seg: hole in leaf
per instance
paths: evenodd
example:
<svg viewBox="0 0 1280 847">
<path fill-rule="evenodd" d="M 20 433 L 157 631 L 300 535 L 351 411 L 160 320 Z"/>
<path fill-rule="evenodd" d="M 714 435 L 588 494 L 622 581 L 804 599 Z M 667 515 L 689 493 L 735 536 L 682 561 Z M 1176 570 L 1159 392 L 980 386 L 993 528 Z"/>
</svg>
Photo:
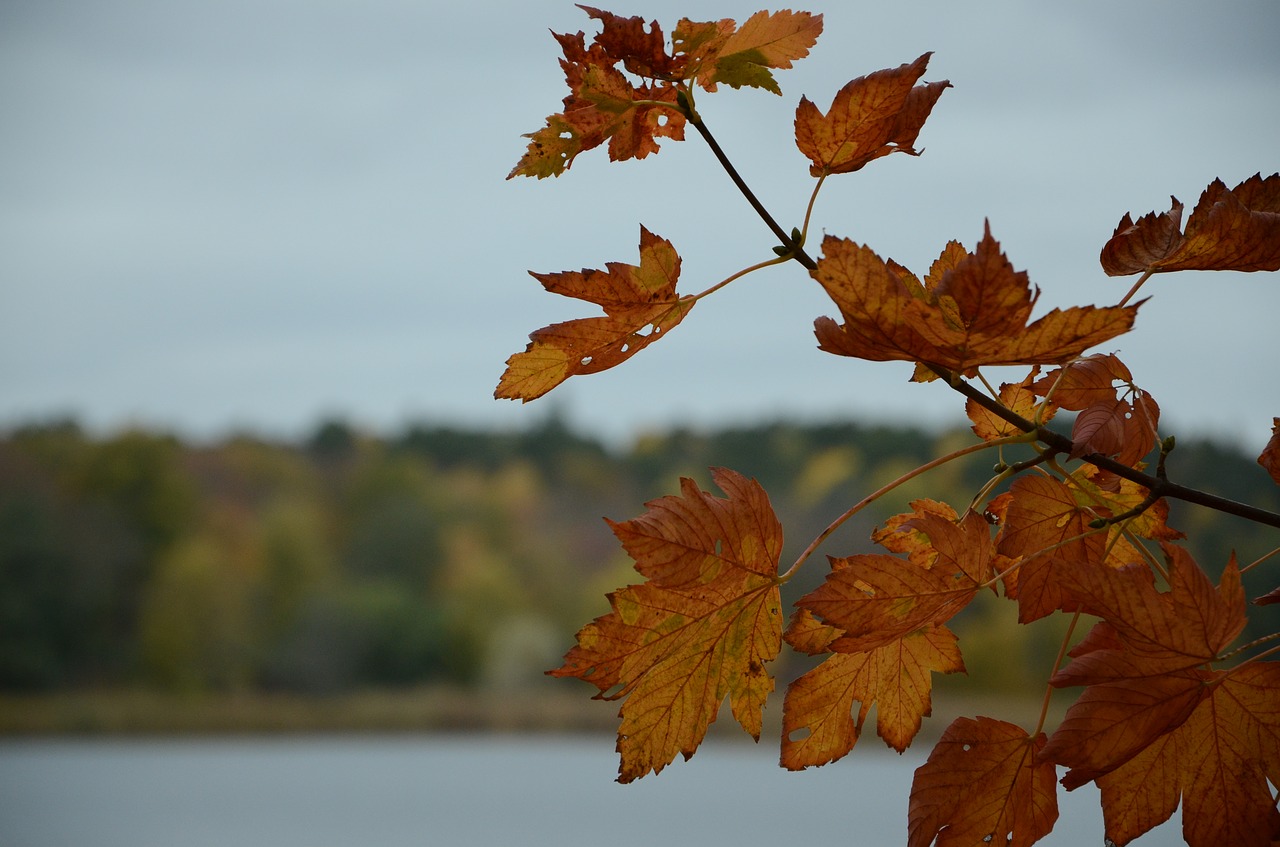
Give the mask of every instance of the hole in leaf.
<svg viewBox="0 0 1280 847">
<path fill-rule="evenodd" d="M 796 743 L 805 739 L 811 735 L 811 731 L 810 727 L 802 726 L 791 731 L 787 736 L 787 740 L 793 743 Z"/>
<path fill-rule="evenodd" d="M 589 365 L 592 361 L 592 357 L 586 356 L 581 359 L 580 364 L 584 366 Z"/>
<path fill-rule="evenodd" d="M 962 746 L 963 751 L 967 752 L 971 750 L 971 745 L 966 743 Z"/>
</svg>

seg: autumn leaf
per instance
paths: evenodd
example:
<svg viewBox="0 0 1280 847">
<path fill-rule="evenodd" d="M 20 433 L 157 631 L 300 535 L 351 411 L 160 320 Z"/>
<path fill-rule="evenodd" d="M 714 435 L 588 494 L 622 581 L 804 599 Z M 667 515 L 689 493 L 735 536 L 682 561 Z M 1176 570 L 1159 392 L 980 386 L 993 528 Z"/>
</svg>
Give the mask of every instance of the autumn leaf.
<svg viewBox="0 0 1280 847">
<path fill-rule="evenodd" d="M 1002 383 L 997 398 L 1000 404 L 1026 420 L 1038 420 L 1042 423 L 1046 423 L 1053 418 L 1057 410 L 1057 405 L 1051 402 L 1041 403 L 1032 388 L 1039 373 L 1038 365 L 1020 383 Z M 972 423 L 972 429 L 976 435 L 986 441 L 994 441 L 1022 433 L 1019 428 L 970 398 L 966 403 L 966 414 Z"/>
<path fill-rule="evenodd" d="M 1198 667 L 1216 659 L 1221 651 L 1237 637 L 1245 625 L 1245 599 L 1235 558 L 1230 559 L 1216 590 L 1198 564 L 1184 548 L 1165 543 L 1170 586 L 1167 592 L 1157 591 L 1148 568 L 1137 565 L 1111 569 L 1095 562 L 1084 562 L 1059 577 L 1059 585 L 1088 612 L 1104 619 L 1120 643 L 1120 649 L 1097 649 L 1081 655 L 1054 676 L 1054 686 L 1088 684 L 1120 677 L 1129 678 L 1166 674 Z"/>
<path fill-rule="evenodd" d="M 1181 727 L 1212 692 L 1223 676 L 1203 670 L 1238 636 L 1245 622 L 1243 589 L 1234 557 L 1229 563 L 1216 590 L 1192 557 L 1180 548 L 1165 544 L 1170 586 L 1168 592 L 1157 591 L 1149 567 L 1108 568 L 1097 563 L 1084 563 L 1059 577 L 1059 584 L 1090 613 L 1103 618 L 1070 653 L 1073 660 L 1050 680 L 1055 687 L 1087 685 L 1047 744 L 1042 756 L 1070 768 L 1062 783 L 1070 789 L 1113 772 L 1166 734 Z"/>
<path fill-rule="evenodd" d="M 1168 819 L 1182 801 L 1183 836 L 1189 847 L 1267 847 L 1280 833 L 1280 819 L 1268 781 L 1274 785 L 1280 775 L 1280 662 L 1258 662 L 1206 678 L 1206 694 L 1182 724 L 1158 738 L 1117 768 L 1098 778 L 1107 839 L 1121 847 Z"/>
<path fill-rule="evenodd" d="M 1056 775 L 1054 764 L 1036 759 L 1045 742 L 1043 733 L 1033 738 L 1016 725 L 980 716 L 976 719 L 959 718 L 949 726 L 923 766 L 917 768 L 910 795 L 908 847 L 925 847 L 936 842 L 939 847 L 966 847 L 985 844 L 1009 844 L 1013 847 L 1028 847 L 1051 831 L 1058 817 Z"/>
<path fill-rule="evenodd" d="M 796 112 L 795 131 L 797 147 L 811 162 L 812 176 L 854 172 L 877 158 L 896 152 L 920 155 L 912 146 L 938 98 L 951 83 L 944 81 L 916 86 L 926 69 L 931 53 L 926 53 L 910 64 L 883 70 L 852 80 L 837 93 L 825 116 L 809 99 L 802 97 Z"/>
<path fill-rule="evenodd" d="M 1033 294 L 1025 273 L 1014 270 L 987 228 L 975 250 L 958 259 L 951 245 L 943 254 L 945 268 L 924 285 L 898 264 L 884 261 L 874 252 L 851 241 L 828 236 L 823 243 L 823 254 L 813 275 L 840 309 L 844 324 L 823 316 L 814 323 L 820 350 L 875 361 L 901 360 L 935 364 L 969 377 L 982 365 L 1060 364 L 1075 358 L 1084 350 L 1130 330 L 1139 304 L 1125 307 L 1056 309 L 1028 324 L 1038 294 Z"/>
<path fill-rule="evenodd" d="M 1153 397 L 1135 385 L 1130 370 L 1113 354 L 1094 354 L 1076 360 L 1050 372 L 1033 385 L 1035 394 L 1052 398 L 1057 406 L 1080 413 L 1074 423 L 1071 437 L 1075 446 L 1071 454 L 1072 458 L 1080 458 L 1092 453 L 1115 458 L 1123 464 L 1134 466 L 1153 450 L 1158 433 L 1160 409 Z"/>
<path fill-rule="evenodd" d="M 1268 443 L 1258 458 L 1258 462 L 1268 473 L 1276 483 L 1280 485 L 1280 418 L 1273 418 L 1273 424 L 1272 435 Z"/>
<path fill-rule="evenodd" d="M 792 771 L 825 764 L 841 758 L 854 748 L 873 703 L 877 709 L 877 734 L 899 753 L 905 750 L 920 729 L 922 718 L 931 714 L 931 672 L 964 672 L 964 666 L 954 634 L 947 627 L 933 624 L 868 652 L 836 653 L 789 685 L 784 702 L 781 764 Z M 789 644 L 805 652 L 824 652 L 840 631 L 820 624 L 810 613 L 800 611 L 784 635 Z M 826 638 L 814 638 L 814 631 L 829 633 Z M 855 718 L 853 712 L 855 702 L 860 704 Z"/>
<path fill-rule="evenodd" d="M 606 269 L 544 274 L 530 272 L 549 291 L 600 305 L 606 313 L 604 317 L 585 318 L 551 325 L 532 332 L 526 350 L 511 356 L 495 392 L 495 398 L 529 401 L 542 396 L 572 376 L 599 372 L 620 364 L 679 324 L 693 307 L 695 299 L 678 297 L 675 290 L 682 262 L 671 243 L 641 227 L 640 264 L 608 263 Z"/>
<path fill-rule="evenodd" d="M 560 63 L 570 92 L 564 99 L 562 111 L 549 117 L 544 128 L 524 136 L 531 139 L 525 153 L 507 178 L 518 176 L 557 177 L 570 168 L 577 154 L 609 142 L 609 157 L 615 161 L 645 157 L 658 151 L 657 137 L 683 140 L 684 116 L 676 106 L 677 92 L 672 85 L 652 80 L 632 82 L 616 65 L 652 72 L 669 67 L 670 59 L 661 49 L 662 32 L 654 25 L 652 34 L 646 34 L 639 18 L 625 19 L 582 6 L 591 15 L 604 20 L 604 30 L 588 48 L 584 34 L 553 34 L 565 55 Z"/>
<path fill-rule="evenodd" d="M 700 61 L 693 76 L 701 86 L 712 92 L 720 82 L 738 89 L 745 86 L 762 88 L 779 95 L 781 91 L 769 69 L 789 69 L 794 61 L 806 57 L 822 30 L 822 15 L 783 10 L 772 13 L 761 11 L 754 14 L 739 28 L 726 34 L 712 49 L 706 49 L 705 42 L 699 54 Z M 717 36 L 724 30 L 718 29 Z"/>
<path fill-rule="evenodd" d="M 1044 476 L 1026 475 L 1015 480 L 1010 489 L 1010 499 L 1003 509 L 1002 527 L 997 539 L 997 550 L 1008 558 L 1021 561 L 1017 568 L 1005 576 L 1006 595 L 1018 601 L 1020 623 L 1026 623 L 1040 619 L 1057 610 L 1075 608 L 1061 584 L 1060 575 L 1085 561 L 1101 560 L 1105 554 L 1105 534 L 1090 531 L 1089 523 L 1096 517 L 1081 508 L 1072 490 L 1059 481 Z"/>
<path fill-rule="evenodd" d="M 753 86 L 781 93 L 770 69 L 785 69 L 807 55 L 822 30 L 822 17 L 805 12 L 758 12 L 738 28 L 732 19 L 703 23 L 682 20 L 673 32 L 671 50 L 656 20 L 648 25 L 639 17 L 624 17 L 589 6 L 579 6 L 602 26 L 588 47 L 584 33 L 554 35 L 564 54 L 561 64 L 570 92 L 563 100 L 563 110 L 548 117 L 544 127 L 524 137 L 531 139 L 523 156 L 508 176 L 544 177 L 563 175 L 580 153 L 608 143 L 609 158 L 614 161 L 644 158 L 659 150 L 657 138 L 683 139 L 687 113 L 679 98 L 689 81 L 713 92 L 720 82 L 734 87 Z"/>
<path fill-rule="evenodd" d="M 958 523 L 931 512 L 918 513 L 907 525 L 925 534 L 937 557 L 929 568 L 892 555 L 866 554 L 832 560 L 832 570 L 822 585 L 796 602 L 797 606 L 820 617 L 824 622 L 843 631 L 829 646 L 837 652 L 861 652 L 883 647 L 923 627 L 945 622 L 966 606 L 991 577 L 992 544 L 989 527 L 980 514 L 968 513 Z"/>
<path fill-rule="evenodd" d="M 1115 277 L 1144 272 L 1166 272 L 1184 270 L 1280 271 L 1280 173 L 1264 178 L 1256 174 L 1230 190 L 1221 180 L 1214 180 L 1202 194 L 1186 225 L 1185 232 L 1180 231 L 1183 205 L 1174 197 L 1170 211 L 1158 214 L 1153 211 L 1136 222 L 1126 213 L 1099 256 L 1105 273 Z"/>
<path fill-rule="evenodd" d="M 601 23 L 601 31 L 593 40 L 614 63 L 621 63 L 627 71 L 637 76 L 652 79 L 665 79 L 672 75 L 678 64 L 667 52 L 665 39 L 662 30 L 655 20 L 646 27 L 643 17 L 625 17 L 578 3 L 579 8 Z"/>
<path fill-rule="evenodd" d="M 692 757 L 727 695 L 735 718 L 757 741 L 761 731 L 763 705 L 774 684 L 764 665 L 776 657 L 781 645 L 781 617 L 777 567 L 782 545 L 782 529 L 760 484 L 727 469 L 712 469 L 714 482 L 728 497 L 720 499 L 682 478 L 680 494 L 649 502 L 644 516 L 610 525 L 646 581 L 610 594 L 611 612 L 583 628 L 554 677 L 577 677 L 596 685 L 601 699 L 623 699 L 617 749 L 621 756 L 619 782 L 629 782 L 650 772 L 659 772 L 679 754 Z"/>
</svg>

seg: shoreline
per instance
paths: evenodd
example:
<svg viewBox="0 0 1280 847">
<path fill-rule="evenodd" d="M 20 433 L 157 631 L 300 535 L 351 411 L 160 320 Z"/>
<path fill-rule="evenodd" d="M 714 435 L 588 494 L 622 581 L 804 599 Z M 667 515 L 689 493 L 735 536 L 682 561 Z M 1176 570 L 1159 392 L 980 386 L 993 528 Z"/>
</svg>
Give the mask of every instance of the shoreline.
<svg viewBox="0 0 1280 847">
<path fill-rule="evenodd" d="M 321 696 L 256 692 L 181 694 L 143 689 L 102 690 L 32 694 L 0 693 L 0 740 L 48 737 L 155 737 L 174 736 L 441 733 L 586 733 L 613 736 L 617 730 L 618 703 L 594 701 L 589 687 L 533 688 L 506 691 L 445 686 L 428 686 L 410 689 L 357 691 Z M 954 717 L 984 714 L 1032 728 L 1038 719 L 1040 703 L 1001 697 L 971 698 L 935 691 L 933 717 L 926 717 L 915 743 L 934 743 Z M 707 733 L 718 738 L 735 736 L 750 741 L 732 718 L 726 705 Z M 765 711 L 762 739 L 781 734 L 781 695 L 775 694 Z M 1066 706 L 1052 710 L 1046 729 L 1053 729 Z M 874 711 L 862 733 L 874 737 Z"/>
</svg>

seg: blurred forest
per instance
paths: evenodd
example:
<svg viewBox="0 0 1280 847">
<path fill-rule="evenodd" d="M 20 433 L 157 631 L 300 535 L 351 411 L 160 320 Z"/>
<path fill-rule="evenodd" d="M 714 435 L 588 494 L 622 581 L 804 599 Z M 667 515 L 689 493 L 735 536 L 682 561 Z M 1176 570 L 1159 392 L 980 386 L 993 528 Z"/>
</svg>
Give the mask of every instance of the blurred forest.
<svg viewBox="0 0 1280 847">
<path fill-rule="evenodd" d="M 0 435 L 0 694 L 140 688 L 193 695 L 253 691 L 307 695 L 440 684 L 507 691 L 537 684 L 571 644 L 577 628 L 608 609 L 603 594 L 637 578 L 602 517 L 624 520 L 641 514 L 645 501 L 678 491 L 678 476 L 689 476 L 710 489 L 708 466 L 724 465 L 760 479 L 787 532 L 784 567 L 842 510 L 905 471 L 974 439 L 967 430 L 941 433 L 852 423 L 762 425 L 706 431 L 675 429 L 640 437 L 624 448 L 609 449 L 553 416 L 522 432 L 484 431 L 424 424 L 379 437 L 335 420 L 321 424 L 302 444 L 275 443 L 245 435 L 205 446 L 144 430 L 92 438 L 72 422 L 22 427 Z M 1066 624 L 1051 620 L 1019 629 L 1011 604 L 991 597 L 967 610 L 957 626 L 969 671 L 987 690 L 1042 689 Z M 915 498 L 932 496 L 962 508 L 991 474 L 992 451 L 947 465 L 903 487 L 847 525 L 823 549 L 832 554 L 871 553 L 870 530 Z M 1276 487 L 1252 458 L 1219 443 L 1180 443 L 1168 462 L 1171 478 L 1274 510 L 1280 507 Z M 1215 578 L 1233 549 L 1246 564 L 1278 544 L 1274 531 L 1205 510 L 1175 504 L 1170 523 L 1188 534 L 1192 553 Z M 825 567 L 819 556 L 785 589 L 787 604 L 820 582 Z M 1258 567 L 1246 585 L 1254 597 L 1276 587 Z M 1269 609 L 1254 609 L 1256 635 L 1280 625 Z M 784 655 L 780 678 L 803 672 L 808 658 Z"/>
</svg>

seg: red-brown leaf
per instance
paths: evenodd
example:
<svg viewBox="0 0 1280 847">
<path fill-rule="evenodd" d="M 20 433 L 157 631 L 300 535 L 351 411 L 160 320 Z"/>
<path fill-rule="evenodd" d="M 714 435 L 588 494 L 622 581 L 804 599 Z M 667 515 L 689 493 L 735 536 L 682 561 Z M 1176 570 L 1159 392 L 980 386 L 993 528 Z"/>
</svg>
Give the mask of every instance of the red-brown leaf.
<svg viewBox="0 0 1280 847">
<path fill-rule="evenodd" d="M 510 357 L 494 396 L 500 399 L 517 399 L 527 402 L 543 395 L 574 375 L 596 373 L 616 366 L 661 337 L 682 321 L 696 301 L 675 294 L 682 261 L 670 243 L 641 227 L 640 264 L 608 263 L 607 269 L 545 274 L 531 273 L 549 291 L 600 305 L 607 315 L 550 325 L 531 333 L 527 349 Z"/>
<path fill-rule="evenodd" d="M 1098 778 L 1107 838 L 1122 847 L 1169 818 L 1183 799 L 1183 836 L 1189 847 L 1268 847 L 1280 834 L 1280 819 L 1268 782 L 1275 784 L 1280 776 L 1280 662 L 1258 662 L 1212 678 L 1213 685 L 1184 723 L 1162 736 L 1113 771 Z"/>
<path fill-rule="evenodd" d="M 985 365 L 1059 364 L 1075 358 L 1084 350 L 1130 330 L 1139 304 L 1112 308 L 1079 307 L 1053 311 L 1028 324 L 1036 300 L 1025 273 L 1015 271 L 987 229 L 975 250 L 958 260 L 950 248 L 944 253 L 945 269 L 927 290 L 900 266 L 880 259 L 873 251 L 847 240 L 827 236 L 823 243 L 823 254 L 813 275 L 840 309 L 843 325 L 823 316 L 814 323 L 821 350 L 876 361 L 901 360 L 936 364 L 970 377 Z"/>
<path fill-rule="evenodd" d="M 1150 271 L 1207 270 L 1268 271 L 1280 270 L 1280 173 L 1266 178 L 1256 175 L 1229 190 L 1219 179 L 1206 188 L 1187 222 L 1185 233 L 1179 233 L 1183 205 L 1173 198 L 1170 212 L 1159 214 L 1152 212 L 1135 223 L 1127 213 L 1100 254 L 1105 273 L 1114 276 Z"/>
<path fill-rule="evenodd" d="M 1105 537 L 1100 533 L 1088 533 L 1092 516 L 1081 510 L 1071 489 L 1055 480 L 1040 476 L 1023 475 L 1012 484 L 998 541 L 998 552 L 1012 559 L 1024 559 L 1017 569 L 1005 579 L 1006 592 L 1019 602 L 1019 622 L 1028 623 L 1060 609 L 1070 610 L 1076 606 L 1061 586 L 1061 576 L 1085 561 L 1100 560 L 1105 556 Z"/>
<path fill-rule="evenodd" d="M 1075 445 L 1072 457 L 1079 458 L 1091 453 L 1112 457 L 1130 466 L 1136 465 L 1153 449 L 1158 433 L 1160 408 L 1153 398 L 1134 384 L 1129 369 L 1115 355 L 1094 353 L 1049 372 L 1034 384 L 1033 389 L 1040 396 L 1050 396 L 1059 407 L 1081 412 L 1074 425 L 1072 439 Z"/>
<path fill-rule="evenodd" d="M 916 86 L 926 67 L 931 54 L 926 53 L 910 64 L 883 70 L 852 80 L 837 93 L 829 110 L 824 116 L 808 98 L 802 98 L 796 112 L 795 131 L 797 146 L 811 161 L 811 175 L 818 176 L 856 171 L 875 159 L 897 152 L 919 155 L 912 146 L 938 98 L 950 84 L 945 81 Z"/>
<path fill-rule="evenodd" d="M 859 555 L 833 561 L 833 570 L 819 588 L 797 601 L 796 605 L 817 615 L 825 622 L 844 631 L 832 642 L 831 649 L 841 652 L 869 651 L 889 644 L 925 626 L 943 623 L 964 608 L 990 577 L 992 548 L 989 526 L 979 514 L 969 513 L 958 523 L 933 513 L 924 513 L 910 523 L 926 535 L 938 556 L 931 567 L 883 554 Z"/>
<path fill-rule="evenodd" d="M 1259 456 L 1257 461 L 1268 473 L 1276 483 L 1280 485 L 1280 418 L 1273 418 L 1273 426 L 1272 435 L 1267 445 Z"/>
<path fill-rule="evenodd" d="M 1130 669 L 1125 676 L 1165 674 L 1195 668 L 1216 659 L 1221 651 L 1237 637 L 1245 624 L 1245 599 L 1234 555 L 1225 569 L 1216 589 L 1194 559 L 1181 547 L 1165 544 L 1171 590 L 1160 593 L 1151 579 L 1150 570 L 1140 566 L 1113 568 L 1094 562 L 1085 562 L 1058 576 L 1059 587 L 1091 613 L 1103 618 L 1123 644 L 1122 651 L 1099 650 L 1081 656 L 1054 676 L 1053 685 L 1079 685 L 1116 677 L 1112 662 L 1123 660 Z"/>
<path fill-rule="evenodd" d="M 988 844 L 1008 844 L 1012 847 L 1028 847 L 1049 833 L 1058 817 L 1056 775 L 1053 763 L 1036 760 L 1046 740 L 1043 733 L 1033 739 L 1021 727 L 983 717 L 975 719 L 959 718 L 949 726 L 924 765 L 917 769 L 910 794 L 908 847 L 927 847 L 936 840 L 938 847 L 965 847 Z"/>
<path fill-rule="evenodd" d="M 1151 677 L 1125 678 L 1090 685 L 1071 707 L 1045 747 L 1043 755 L 1046 759 L 1071 768 L 1062 784 L 1070 790 L 1115 770 L 1167 732 L 1181 725 L 1209 692 L 1202 674 L 1191 671 L 1182 672 Z"/>
</svg>

